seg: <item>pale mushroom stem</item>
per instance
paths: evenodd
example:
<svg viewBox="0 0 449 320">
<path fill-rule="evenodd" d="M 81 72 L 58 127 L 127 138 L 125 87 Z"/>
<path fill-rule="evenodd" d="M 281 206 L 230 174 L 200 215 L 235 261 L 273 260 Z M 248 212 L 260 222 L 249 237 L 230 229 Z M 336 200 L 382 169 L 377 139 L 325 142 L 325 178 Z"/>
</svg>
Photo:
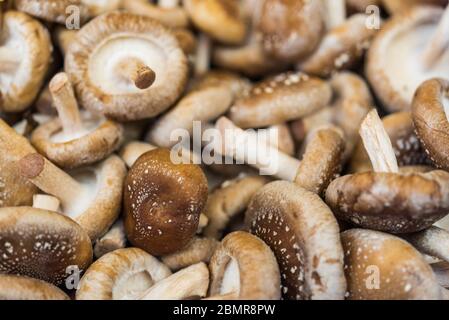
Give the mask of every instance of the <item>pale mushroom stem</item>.
<svg viewBox="0 0 449 320">
<path fill-rule="evenodd" d="M 53 104 L 57 110 L 59 118 L 61 122 L 64 133 L 69 136 L 75 135 L 83 130 L 83 127 L 77 103 L 74 92 L 69 80 L 67 74 L 62 72 L 55 75 L 50 82 L 49 87 L 53 100 Z"/>
<path fill-rule="evenodd" d="M 21 62 L 17 60 L 17 54 L 12 50 L 6 47 L 0 47 L 0 72 L 3 73 L 11 73 L 15 71 L 19 66 Z"/>
<path fill-rule="evenodd" d="M 385 172 L 398 173 L 399 169 L 394 150 L 392 146 L 391 141 L 376 110 L 374 109 L 368 113 L 368 114 L 362 123 L 359 132 L 366 150 L 370 159 L 372 165 L 375 172 Z"/>
<path fill-rule="evenodd" d="M 84 195 L 86 191 L 80 184 L 69 175 L 54 165 L 41 155 L 37 153 L 33 153 L 26 156 L 19 161 L 20 174 L 43 191 L 59 199 L 64 207 L 68 206 L 75 201 Z"/>
<path fill-rule="evenodd" d="M 178 6 L 179 4 L 179 0 L 159 0 L 158 3 L 159 6 L 163 8 L 174 8 Z"/>
<path fill-rule="evenodd" d="M 95 244 L 94 251 L 95 257 L 99 258 L 105 254 L 121 248 L 126 248 L 126 236 L 123 222 L 120 218 L 104 236 L 97 240 Z"/>
<path fill-rule="evenodd" d="M 346 19 L 346 4 L 345 0 L 324 0 L 325 9 L 326 25 L 328 31 L 344 23 Z"/>
<path fill-rule="evenodd" d="M 143 90 L 149 88 L 154 82 L 156 78 L 156 74 L 150 67 L 146 65 L 139 59 L 133 58 L 122 61 L 117 65 L 117 71 L 120 77 L 126 81 L 130 81 L 138 88 Z"/>
<path fill-rule="evenodd" d="M 197 233 L 201 233 L 204 228 L 208 225 L 209 219 L 205 214 L 201 213 L 199 220 L 198 229 L 197 228 Z"/>
<path fill-rule="evenodd" d="M 234 125 L 234 123 L 225 117 L 221 117 L 216 123 L 216 127 L 219 131 L 221 135 L 221 145 L 214 145 L 214 150 L 224 156 L 233 158 L 242 163 L 244 162 L 258 169 L 262 170 L 267 174 L 273 175 L 284 180 L 293 181 L 300 164 L 300 161 L 281 152 L 263 139 L 260 139 L 249 133 Z M 260 147 L 266 150 L 259 150 Z"/>
<path fill-rule="evenodd" d="M 444 52 L 448 48 L 449 42 L 449 5 L 448 5 L 438 25 L 437 29 L 428 43 L 425 49 L 422 57 L 422 61 L 425 68 L 431 68 L 432 66 Z"/>
<path fill-rule="evenodd" d="M 204 74 L 209 71 L 210 65 L 211 45 L 211 41 L 210 37 L 203 33 L 199 35 L 198 41 L 196 57 L 195 62 L 195 75 L 200 76 Z"/>
<path fill-rule="evenodd" d="M 60 202 L 58 198 L 48 195 L 41 194 L 37 194 L 33 196 L 33 207 L 35 208 L 42 209 L 50 211 L 59 212 L 60 206 Z"/>
</svg>

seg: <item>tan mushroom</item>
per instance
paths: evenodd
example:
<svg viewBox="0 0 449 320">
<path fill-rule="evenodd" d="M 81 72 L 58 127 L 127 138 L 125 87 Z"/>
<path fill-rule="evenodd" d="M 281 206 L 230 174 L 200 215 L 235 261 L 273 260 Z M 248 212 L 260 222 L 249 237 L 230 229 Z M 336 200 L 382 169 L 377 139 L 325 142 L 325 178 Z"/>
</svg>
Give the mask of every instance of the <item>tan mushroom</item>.
<svg viewBox="0 0 449 320">
<path fill-rule="evenodd" d="M 153 117 L 164 111 L 176 101 L 183 91 L 187 78 L 187 60 L 173 33 L 157 22 L 147 17 L 124 12 L 109 12 L 94 19 L 78 31 L 76 40 L 70 47 L 65 60 L 65 69 L 71 80 L 81 104 L 86 108 L 94 112 L 123 121 L 136 120 Z"/>
<path fill-rule="evenodd" d="M 76 39 L 77 34 L 77 30 L 72 30 L 67 28 L 63 26 L 57 26 L 53 32 L 53 40 L 61 52 L 64 57 L 68 51 L 70 46 Z M 50 99 L 51 101 L 51 96 Z"/>
<path fill-rule="evenodd" d="M 127 248 L 125 249 L 118 249 L 103 256 L 92 264 L 81 279 L 76 295 L 76 300 L 130 300 L 135 299 L 156 283 L 171 275 L 171 271 L 163 263 L 144 251 L 136 248 Z"/>
<path fill-rule="evenodd" d="M 1 89 L 0 104 L 0 110 L 6 112 L 19 112 L 24 110 L 29 107 L 38 94 L 51 61 L 51 57 L 52 47 L 48 31 L 37 21 L 23 13 L 15 11 L 7 11 L 3 17 L 3 25 L 1 29 L 0 54 L 0 85 Z"/>
<path fill-rule="evenodd" d="M 60 289 L 55 286 L 41 280 L 13 275 L 0 274 L 0 300 L 70 300 L 70 298 Z"/>
<path fill-rule="evenodd" d="M 19 163 L 20 174 L 34 184 L 43 191 L 58 198 L 61 202 L 63 214 L 73 219 L 85 229 L 93 242 L 105 233 L 118 217 L 121 202 L 123 183 L 126 172 L 125 165 L 117 156 L 113 155 L 97 165 L 79 169 L 73 172 L 71 176 L 63 171 L 39 154 L 33 153 L 22 158 Z"/>
<path fill-rule="evenodd" d="M 69 218 L 53 212 L 30 207 L 11 207 L 0 209 L 0 273 L 17 274 L 35 278 L 59 285 L 71 274 L 67 272 L 67 267 L 76 266 L 80 272 L 86 269 L 92 261 L 92 246 L 88 235 L 79 225 Z"/>
<path fill-rule="evenodd" d="M 431 268 L 418 251 L 405 241 L 392 235 L 370 230 L 354 229 L 342 233 L 342 242 L 345 254 L 345 270 L 348 286 L 348 293 L 347 298 L 353 300 L 392 300 L 441 299 L 441 289 Z"/>
<path fill-rule="evenodd" d="M 124 225 L 122 219 L 118 219 L 112 226 L 104 235 L 95 242 L 94 249 L 94 255 L 97 259 L 110 252 L 120 249 L 125 248 L 127 243 L 126 234 L 124 229 Z"/>
<path fill-rule="evenodd" d="M 446 6 L 448 2 L 447 0 L 410 0 L 403 2 L 405 1 L 399 0 L 381 0 L 383 5 L 388 13 L 393 14 L 404 12 L 408 10 L 412 7 L 414 6 L 425 5 L 433 5 Z"/>
<path fill-rule="evenodd" d="M 449 232 L 443 229 L 434 226 L 422 231 L 404 236 L 404 238 L 414 246 L 418 250 L 422 253 L 445 261 L 449 263 Z"/>
<path fill-rule="evenodd" d="M 81 0 L 81 4 L 86 7 L 89 15 L 91 17 L 97 16 L 103 13 L 119 9 L 122 3 L 127 1 L 119 0 Z"/>
<path fill-rule="evenodd" d="M 67 9 L 68 7 L 73 6 L 77 8 L 77 12 L 79 15 L 82 21 L 86 20 L 89 14 L 88 9 L 83 3 L 86 0 L 14 0 L 15 7 L 20 11 L 22 11 L 32 16 L 45 20 L 49 22 L 56 22 L 60 24 L 66 24 L 68 18 L 70 13 Z"/>
</svg>

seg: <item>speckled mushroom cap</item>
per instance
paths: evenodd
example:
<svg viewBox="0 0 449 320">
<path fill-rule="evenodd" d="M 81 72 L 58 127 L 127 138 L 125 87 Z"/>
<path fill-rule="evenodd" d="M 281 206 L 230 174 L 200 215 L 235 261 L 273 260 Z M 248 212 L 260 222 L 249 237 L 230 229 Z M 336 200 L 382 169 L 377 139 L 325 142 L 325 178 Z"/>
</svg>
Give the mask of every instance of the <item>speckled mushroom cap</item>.
<svg viewBox="0 0 449 320">
<path fill-rule="evenodd" d="M 410 110 L 414 92 L 423 81 L 437 77 L 446 77 L 449 71 L 449 51 L 445 52 L 434 64 L 430 69 L 423 67 L 420 61 L 427 43 L 436 29 L 443 12 L 440 8 L 428 6 L 415 7 L 395 15 L 383 27 L 376 37 L 368 53 L 365 69 L 365 73 L 377 96 L 389 112 Z M 404 56 L 404 52 L 409 53 Z"/>
<path fill-rule="evenodd" d="M 76 300 L 127 300 L 134 299 L 144 292 L 154 284 L 159 281 L 171 275 L 170 269 L 154 257 L 142 250 L 137 248 L 127 248 L 125 249 L 118 249 L 103 256 L 92 264 L 81 279 L 76 296 Z"/>
<path fill-rule="evenodd" d="M 241 13 L 240 10 L 238 1 L 234 0 L 183 0 L 184 7 L 193 23 L 198 29 L 207 34 L 213 39 L 223 43 L 236 45 L 241 43 L 244 41 L 246 34 L 246 25 Z"/>
<path fill-rule="evenodd" d="M 373 38 L 377 31 L 376 29 L 366 28 L 366 24 L 367 16 L 363 14 L 356 14 L 347 19 L 343 24 L 332 29 L 326 34 L 315 52 L 307 58 L 296 65 L 298 69 L 310 74 L 322 77 L 328 77 L 334 72 L 352 67 L 358 62 L 365 52 L 370 46 Z"/>
<path fill-rule="evenodd" d="M 248 300 L 279 300 L 281 296 L 280 287 L 280 277 L 279 268 L 275 256 L 269 247 L 259 238 L 246 232 L 238 231 L 229 234 L 222 240 L 212 257 L 209 267 L 211 274 L 211 282 L 209 290 L 209 294 L 212 296 L 234 293 L 237 299 Z"/>
<path fill-rule="evenodd" d="M 41 280 L 13 275 L 0 274 L 0 300 L 71 300 L 62 290 L 51 284 Z"/>
<path fill-rule="evenodd" d="M 271 248 L 275 255 L 281 272 L 282 292 L 284 299 L 343 299 L 346 287 L 343 268 L 343 251 L 340 241 L 338 224 L 332 213 L 319 196 L 296 185 L 285 181 L 277 181 L 269 184 L 262 188 L 253 198 L 246 213 L 246 220 L 251 232 L 263 240 Z"/>
<path fill-rule="evenodd" d="M 342 233 L 342 242 L 345 254 L 345 270 L 348 287 L 347 298 L 353 300 L 388 300 L 395 299 L 399 300 L 434 299 L 440 299 L 441 289 L 431 268 L 420 253 L 405 241 L 392 235 L 376 231 L 357 229 L 352 229 Z"/>
<path fill-rule="evenodd" d="M 266 53 L 276 59 L 283 61 L 296 61 L 311 54 L 320 43 L 325 27 L 323 12 L 324 9 L 321 1 L 295 0 L 268 0 L 263 2 L 261 11 L 261 15 L 258 21 L 257 31 L 261 33 L 263 38 L 263 46 Z"/>
<path fill-rule="evenodd" d="M 415 132 L 415 128 L 413 124 L 411 112 L 398 112 L 387 116 L 382 119 L 384 127 L 391 141 L 399 166 L 423 165 L 427 165 L 431 163 L 422 146 Z M 360 139 L 352 156 L 350 167 L 352 172 L 372 171 L 372 167 L 371 163 L 361 140 Z"/>
<path fill-rule="evenodd" d="M 442 79 L 433 79 L 425 82 L 419 87 L 415 94 L 413 101 L 412 113 L 413 121 L 418 136 L 422 144 L 429 156 L 431 160 L 436 166 L 445 170 L 449 171 L 449 88 L 449 82 Z"/>
<path fill-rule="evenodd" d="M 47 21 L 52 22 L 56 22 L 62 24 L 66 24 L 66 20 L 69 15 L 66 11 L 68 6 L 75 6 L 79 9 L 80 13 L 81 20 L 85 20 L 88 16 L 88 12 L 87 7 L 83 4 L 84 0 L 15 0 L 14 3 L 17 10 L 22 11 L 28 14 Z"/>
<path fill-rule="evenodd" d="M 40 279 L 57 285 L 61 284 L 68 275 L 65 270 L 69 266 L 77 266 L 81 272 L 88 267 L 92 260 L 92 245 L 87 233 L 76 223 L 71 219 L 57 213 L 30 207 L 10 207 L 0 209 L 0 273 L 17 274 Z"/>
<path fill-rule="evenodd" d="M 100 113 L 108 117 L 123 121 L 137 120 L 153 117 L 164 111 L 176 101 L 183 91 L 187 78 L 187 60 L 174 35 L 160 23 L 148 17 L 124 12 L 109 12 L 94 19 L 78 31 L 76 42 L 71 45 L 65 60 L 65 70 L 69 75 L 81 104 L 86 108 L 96 113 Z M 155 74 L 155 81 L 148 89 L 139 89 L 130 81 L 122 79 L 114 75 L 121 62 L 126 63 L 132 60 L 136 60 L 151 68 Z"/>
<path fill-rule="evenodd" d="M 237 100 L 230 110 L 229 115 L 230 119 L 238 126 L 242 128 L 262 127 L 280 123 L 302 117 L 317 111 L 325 106 L 330 102 L 332 94 L 331 86 L 324 81 L 299 72 L 287 72 L 267 79 L 254 86 L 249 93 Z"/>
<path fill-rule="evenodd" d="M 1 55 L 0 60 L 1 67 L 0 76 L 0 85 L 1 89 L 0 110 L 7 112 L 19 112 L 28 108 L 37 96 L 42 85 L 51 60 L 52 45 L 48 31 L 36 20 L 23 13 L 15 11 L 9 11 L 4 14 L 0 42 Z"/>
<path fill-rule="evenodd" d="M 326 202 L 338 218 L 345 220 L 366 228 L 395 233 L 405 233 L 419 231 L 429 227 L 449 213 L 449 173 L 442 171 L 432 171 L 427 173 L 412 173 L 406 174 L 367 172 L 344 176 L 336 179 L 329 186 L 326 193 Z"/>
<path fill-rule="evenodd" d="M 163 255 L 172 253 L 184 247 L 192 238 L 197 230 L 200 214 L 206 202 L 208 189 L 206 177 L 199 166 L 191 164 L 176 164 L 172 162 L 169 149 L 156 149 L 146 153 L 139 157 L 130 170 L 125 181 L 124 203 L 125 215 L 125 229 L 129 240 L 133 245 L 141 248 L 154 255 Z"/>
</svg>

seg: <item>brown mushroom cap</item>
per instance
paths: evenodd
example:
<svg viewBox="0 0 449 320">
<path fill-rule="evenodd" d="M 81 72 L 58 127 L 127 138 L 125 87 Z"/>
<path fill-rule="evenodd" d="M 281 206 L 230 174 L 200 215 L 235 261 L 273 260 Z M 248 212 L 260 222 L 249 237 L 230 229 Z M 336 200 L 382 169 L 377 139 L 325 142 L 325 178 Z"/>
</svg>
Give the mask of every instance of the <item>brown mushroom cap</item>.
<svg viewBox="0 0 449 320">
<path fill-rule="evenodd" d="M 400 238 L 387 234 L 369 230 L 353 229 L 342 233 L 342 242 L 345 253 L 345 270 L 348 287 L 348 299 L 355 300 L 365 300 L 378 299 L 382 300 L 399 299 L 440 299 L 440 287 L 430 267 L 422 256 L 409 244 Z M 373 288 L 367 285 L 370 281 L 370 275 L 378 278 L 380 286 Z M 373 281 L 373 285 L 377 284 Z"/>
<path fill-rule="evenodd" d="M 307 76 L 306 74 L 289 72 L 277 75 L 269 78 L 254 86 L 249 93 L 236 101 L 229 113 L 230 119 L 238 126 L 243 128 L 262 127 L 280 123 L 302 117 L 312 113 L 324 107 L 330 102 L 332 93 L 329 84 L 320 79 Z"/>
<path fill-rule="evenodd" d="M 137 248 L 127 248 L 125 249 L 118 249 L 103 256 L 92 264 L 81 279 L 76 296 L 76 300 L 108 300 L 135 299 L 157 282 L 171 275 L 171 271 L 163 263 L 144 251 Z"/>
<path fill-rule="evenodd" d="M 93 112 L 123 121 L 136 120 L 153 117 L 164 111 L 176 101 L 183 91 L 187 78 L 187 60 L 174 35 L 160 23 L 148 17 L 122 12 L 110 12 L 97 17 L 78 31 L 76 42 L 72 44 L 66 56 L 65 69 L 69 75 L 82 105 Z M 124 64 L 131 68 L 133 63 L 146 65 L 155 72 L 155 82 L 148 89 L 140 89 L 128 79 L 126 81 L 116 76 Z"/>
<path fill-rule="evenodd" d="M 15 0 L 14 3 L 16 8 L 20 11 L 26 12 L 28 14 L 47 21 L 52 22 L 56 22 L 62 24 L 66 24 L 66 22 L 68 15 L 66 11 L 68 7 L 72 5 L 77 7 L 80 11 L 80 16 L 83 21 L 88 17 L 88 12 L 87 7 L 83 4 L 84 0 Z"/>
<path fill-rule="evenodd" d="M 251 232 L 263 240 L 273 251 L 277 259 L 281 273 L 283 298 L 290 299 L 343 299 L 346 287 L 343 269 L 343 250 L 340 243 L 338 224 L 330 210 L 319 197 L 319 196 L 296 185 L 285 181 L 277 181 L 266 185 L 254 196 L 246 214 L 246 220 Z"/>
<path fill-rule="evenodd" d="M 404 174 L 367 172 L 344 176 L 333 181 L 329 186 L 326 193 L 326 202 L 331 208 L 337 217 L 366 228 L 395 233 L 406 233 L 419 231 L 427 228 L 448 214 L 449 210 L 449 173 L 442 171 L 434 171 L 427 173 L 416 173 Z"/>
<path fill-rule="evenodd" d="M 1 70 L 0 87 L 1 87 L 0 110 L 7 112 L 19 112 L 28 108 L 37 96 L 45 76 L 50 64 L 52 48 L 50 37 L 48 31 L 36 20 L 21 12 L 13 11 L 8 11 L 3 16 L 1 56 L 0 59 Z"/>
<path fill-rule="evenodd" d="M 51 284 L 41 280 L 13 275 L 0 274 L 0 300 L 70 300 L 70 298 L 60 289 Z"/>
<path fill-rule="evenodd" d="M 66 271 L 67 266 L 77 266 L 81 272 L 88 267 L 92 260 L 92 245 L 87 233 L 76 223 L 72 220 L 57 213 L 29 207 L 11 207 L 0 209 L 0 273 L 17 274 L 36 278 L 59 285 L 70 275 Z"/>
<path fill-rule="evenodd" d="M 206 202 L 208 189 L 206 178 L 200 167 L 192 164 L 174 164 L 170 158 L 170 151 L 166 149 L 156 149 L 146 153 L 139 157 L 128 173 L 125 183 L 124 201 L 125 215 L 125 229 L 129 240 L 132 244 L 145 250 L 155 255 L 163 255 L 172 253 L 187 245 L 197 230 L 200 214 Z"/>
<path fill-rule="evenodd" d="M 260 19 L 258 19 L 258 31 L 262 33 L 264 50 L 267 54 L 276 59 L 283 61 L 296 61 L 311 54 L 319 44 L 321 37 L 324 32 L 325 26 L 322 13 L 324 9 L 321 1 L 291 0 L 268 0 L 263 2 L 262 6 Z"/>
<path fill-rule="evenodd" d="M 246 232 L 237 231 L 229 234 L 222 240 L 211 259 L 209 267 L 211 274 L 211 282 L 209 290 L 210 295 L 225 295 L 230 293 L 234 293 L 238 299 L 249 300 L 279 300 L 281 296 L 280 287 L 280 277 L 279 268 L 275 256 L 268 246 L 259 238 Z"/>
<path fill-rule="evenodd" d="M 413 121 L 417 134 L 432 162 L 438 167 L 448 171 L 449 169 L 449 118 L 446 112 L 449 114 L 449 82 L 442 79 L 433 79 L 425 82 L 418 88 L 414 97 L 412 111 Z"/>
</svg>

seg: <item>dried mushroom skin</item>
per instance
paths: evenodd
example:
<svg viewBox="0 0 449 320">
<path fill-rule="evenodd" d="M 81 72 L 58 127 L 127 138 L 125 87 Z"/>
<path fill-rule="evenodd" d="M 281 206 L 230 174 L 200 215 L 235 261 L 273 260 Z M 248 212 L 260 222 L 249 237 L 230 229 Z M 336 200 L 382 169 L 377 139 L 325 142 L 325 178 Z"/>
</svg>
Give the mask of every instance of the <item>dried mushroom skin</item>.
<svg viewBox="0 0 449 320">
<path fill-rule="evenodd" d="M 66 293 L 57 287 L 44 281 L 36 279 L 14 275 L 0 274 L 0 300 L 70 300 Z"/>
</svg>

